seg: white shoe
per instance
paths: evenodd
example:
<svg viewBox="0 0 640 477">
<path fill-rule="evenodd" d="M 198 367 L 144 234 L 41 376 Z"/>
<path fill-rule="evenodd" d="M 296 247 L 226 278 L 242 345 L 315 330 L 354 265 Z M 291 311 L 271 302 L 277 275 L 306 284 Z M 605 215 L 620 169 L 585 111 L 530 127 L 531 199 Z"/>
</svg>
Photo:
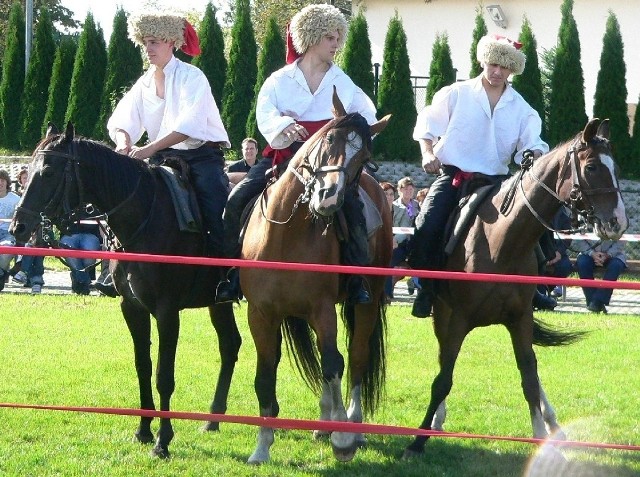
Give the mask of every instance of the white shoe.
<svg viewBox="0 0 640 477">
<path fill-rule="evenodd" d="M 32 287 L 31 292 L 33 294 L 40 294 L 42 290 L 42 285 L 38 284 L 34 284 Z"/>
<path fill-rule="evenodd" d="M 18 271 L 13 277 L 13 281 L 18 283 L 23 284 L 27 283 L 28 279 L 27 274 L 23 271 Z"/>
</svg>

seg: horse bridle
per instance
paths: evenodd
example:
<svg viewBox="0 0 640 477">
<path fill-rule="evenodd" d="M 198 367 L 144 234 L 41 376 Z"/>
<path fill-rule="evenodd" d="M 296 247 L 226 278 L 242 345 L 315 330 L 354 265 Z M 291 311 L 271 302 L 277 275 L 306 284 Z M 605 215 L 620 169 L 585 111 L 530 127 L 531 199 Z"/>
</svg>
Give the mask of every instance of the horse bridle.
<svg viewBox="0 0 640 477">
<path fill-rule="evenodd" d="M 60 224 L 72 223 L 81 219 L 88 220 L 96 220 L 104 230 L 107 237 L 112 237 L 112 241 L 117 242 L 113 233 L 107 225 L 103 225 L 102 221 L 106 222 L 108 218 L 123 208 L 134 199 L 140 187 L 142 176 L 140 176 L 131 194 L 108 212 L 96 214 L 95 208 L 90 204 L 86 203 L 83 183 L 81 177 L 75 142 L 70 141 L 70 152 L 41 149 L 35 152 L 34 156 L 51 156 L 66 159 L 65 167 L 63 173 L 63 178 L 58 184 L 51 198 L 45 206 L 42 212 L 37 212 L 22 206 L 17 207 L 15 211 L 26 215 L 39 218 L 43 238 L 52 226 L 52 221 L 49 217 L 57 217 Z M 146 226 L 150 219 L 156 200 L 156 192 L 154 187 L 154 194 L 149 213 L 146 218 L 128 240 L 127 245 L 135 242 Z M 74 186 L 74 180 L 77 193 L 77 206 L 72 208 L 70 204 Z M 118 243 L 115 249 L 124 249 L 126 244 Z"/>
<path fill-rule="evenodd" d="M 612 192 L 620 193 L 620 189 L 616 187 L 585 189 L 581 183 L 578 171 L 578 153 L 587 149 L 590 145 L 577 139 L 567 150 L 557 181 L 556 190 L 559 190 L 564 181 L 564 177 L 567 167 L 571 167 L 571 175 L 572 187 L 567 201 L 563 200 L 555 191 L 550 188 L 537 176 L 533 172 L 534 154 L 530 151 L 525 151 L 519 174 L 512 188 L 519 184 L 523 199 L 528 209 L 541 224 L 550 231 L 569 234 L 574 233 L 585 233 L 588 223 L 593 224 L 597 219 L 594 214 L 595 209 L 589 198 L 593 196 Z M 571 216 L 572 229 L 560 230 L 554 228 L 538 214 L 526 196 L 522 179 L 526 171 L 538 184 L 561 204 L 569 209 Z M 508 202 L 514 197 L 511 189 L 507 194 L 501 208 L 501 214 L 508 208 Z M 596 138 L 591 141 L 597 144 L 607 140 Z M 579 208 L 582 203 L 584 208 Z"/>
<path fill-rule="evenodd" d="M 321 164 L 321 159 L 322 149 L 315 146 L 326 139 L 326 135 L 317 139 L 314 143 L 309 145 L 303 158 L 300 164 L 293 166 L 290 163 L 287 167 L 301 183 L 304 187 L 304 191 L 300 194 L 292 206 L 292 210 L 288 218 L 283 221 L 278 221 L 267 217 L 264 207 L 266 200 L 266 188 L 263 192 L 260 203 L 262 216 L 270 223 L 282 225 L 289 223 L 300 205 L 310 201 L 314 185 L 321 176 L 329 173 L 338 172 L 346 175 L 347 168 L 342 165 L 336 165 L 314 166 L 310 160 L 311 155 L 310 151 L 317 149 L 314 164 Z M 371 162 L 370 158 L 360 164 L 356 173 L 347 183 L 347 188 L 357 184 L 360 176 L 364 167 L 367 162 Z M 306 179 L 297 169 L 307 170 L 310 175 Z"/>
</svg>

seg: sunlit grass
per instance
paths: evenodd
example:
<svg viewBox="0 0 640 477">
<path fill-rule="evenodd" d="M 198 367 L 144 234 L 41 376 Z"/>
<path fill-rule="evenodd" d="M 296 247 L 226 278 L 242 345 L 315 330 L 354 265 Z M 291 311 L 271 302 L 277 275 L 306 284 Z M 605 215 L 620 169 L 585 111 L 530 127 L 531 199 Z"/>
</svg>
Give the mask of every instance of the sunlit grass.
<svg viewBox="0 0 640 477">
<path fill-rule="evenodd" d="M 201 422 L 173 420 L 176 435 L 171 445 L 172 459 L 163 462 L 149 456 L 150 448 L 132 442 L 137 418 L 62 412 L 0 409 L 0 475 L 74 476 L 78 475 L 297 476 L 323 475 L 334 476 L 521 476 L 536 453 L 533 445 L 494 441 L 459 439 L 431 439 L 424 457 L 410 462 L 398 460 L 410 438 L 379 435 L 369 435 L 369 444 L 349 463 L 337 463 L 327 442 L 314 442 L 307 431 L 277 431 L 270 464 L 256 468 L 244 464 L 255 444 L 256 427 L 222 423 L 220 433 L 200 433 Z M 138 407 L 138 393 L 130 338 L 116 300 L 98 297 L 2 295 L 3 332 L 0 336 L 2 402 L 109 407 Z M 555 326 L 591 331 L 583 341 L 565 348 L 537 349 L 541 381 L 570 439 L 639 445 L 640 441 L 640 411 L 637 399 L 640 325 L 638 317 L 549 313 L 541 316 Z M 530 437 L 531 427 L 508 335 L 501 326 L 474 330 L 465 343 L 455 373 L 446 427 L 448 431 Z M 388 309 L 388 378 L 385 398 L 378 412 L 369 422 L 416 427 L 424 416 L 432 378 L 437 371 L 437 347 L 429 321 L 411 318 L 408 307 L 394 305 Z M 207 412 L 219 364 L 217 342 L 205 309 L 184 311 L 176 367 L 176 389 L 172 405 L 173 410 Z M 631 476 L 640 474 L 640 458 L 633 452 L 601 450 L 564 450 L 570 461 L 538 475 Z M 236 309 L 243 342 L 229 401 L 228 414 L 258 415 L 258 408 L 253 386 L 256 353 L 246 324 L 246 303 Z M 278 386 L 281 417 L 313 419 L 318 416 L 317 400 L 284 358 L 280 368 Z M 157 339 L 154 333 L 152 348 L 155 362 Z M 548 461 L 538 458 L 536 470 Z"/>
</svg>

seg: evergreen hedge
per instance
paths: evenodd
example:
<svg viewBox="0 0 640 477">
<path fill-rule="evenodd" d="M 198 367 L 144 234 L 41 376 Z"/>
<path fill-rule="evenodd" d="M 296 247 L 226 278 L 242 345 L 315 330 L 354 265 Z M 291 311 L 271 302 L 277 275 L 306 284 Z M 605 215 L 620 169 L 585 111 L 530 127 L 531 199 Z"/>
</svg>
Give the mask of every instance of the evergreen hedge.
<svg viewBox="0 0 640 477">
<path fill-rule="evenodd" d="M 74 63 L 77 50 L 76 38 L 67 36 L 62 38 L 56 51 L 52 69 L 52 73 L 48 93 L 47 108 L 45 114 L 44 120 L 41 126 L 41 136 L 43 137 L 50 122 L 60 128 L 64 127 L 64 120 L 68 102 Z"/>
<path fill-rule="evenodd" d="M 475 26 L 472 35 L 472 44 L 469 53 L 471 66 L 469 76 L 470 79 L 476 77 L 484 71 L 477 59 L 477 45 L 481 38 L 486 35 L 488 32 L 485 20 L 484 20 L 482 3 L 476 7 Z"/>
<path fill-rule="evenodd" d="M 13 150 L 19 149 L 20 126 L 20 115 L 25 77 L 25 24 L 24 13 L 20 2 L 16 1 L 12 5 L 9 17 L 5 50 L 3 60 L 3 69 L 2 80 L 0 84 L 0 145 Z"/>
<path fill-rule="evenodd" d="M 368 32 L 368 26 L 365 17 L 361 10 L 351 19 L 348 32 L 343 51 L 340 56 L 340 65 L 343 70 L 354 82 L 358 86 L 373 100 L 375 100 L 374 89 L 374 76 L 372 68 L 372 57 L 371 44 Z"/>
<path fill-rule="evenodd" d="M 432 58 L 429 70 L 429 79 L 426 90 L 426 105 L 431 104 L 434 94 L 443 87 L 453 84 L 456 79 L 456 71 L 453 67 L 451 56 L 451 50 L 448 41 L 448 35 L 445 33 L 437 33 L 435 41 L 432 50 Z"/>
<path fill-rule="evenodd" d="M 222 30 L 215 16 L 216 12 L 211 3 L 208 3 L 198 33 L 200 41 L 201 53 L 193 59 L 192 63 L 203 71 L 209 82 L 218 109 L 221 109 L 223 96 L 224 86 L 226 77 L 227 63 L 224 52 L 225 52 L 224 37 Z"/>
</svg>

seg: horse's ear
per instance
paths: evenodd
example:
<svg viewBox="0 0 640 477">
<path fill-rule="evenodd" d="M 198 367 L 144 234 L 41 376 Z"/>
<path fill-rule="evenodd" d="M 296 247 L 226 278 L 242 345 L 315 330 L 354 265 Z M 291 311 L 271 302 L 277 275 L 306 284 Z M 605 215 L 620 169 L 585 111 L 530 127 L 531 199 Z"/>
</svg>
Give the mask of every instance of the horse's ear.
<svg viewBox="0 0 640 477">
<path fill-rule="evenodd" d="M 609 127 L 609 119 L 604 119 L 600 124 L 598 127 L 597 132 L 596 134 L 601 137 L 607 139 L 609 139 L 610 128 Z"/>
<path fill-rule="evenodd" d="M 67 124 L 65 132 L 65 140 L 70 141 L 72 141 L 75 135 L 75 132 L 73 124 L 69 121 Z"/>
<path fill-rule="evenodd" d="M 45 137 L 50 137 L 50 136 L 59 134 L 59 130 L 56 125 L 51 122 L 48 122 L 47 131 L 46 129 Z"/>
<path fill-rule="evenodd" d="M 378 134 L 383 131 L 386 127 L 392 115 L 388 114 L 374 124 L 370 126 L 371 136 Z"/>
<path fill-rule="evenodd" d="M 582 142 L 586 144 L 587 143 L 591 142 L 596 135 L 598 131 L 598 125 L 601 121 L 597 118 L 592 118 L 587 124 L 584 129 L 582 133 Z"/>
<path fill-rule="evenodd" d="M 333 89 L 333 95 L 332 99 L 333 103 L 333 113 L 335 118 L 346 116 L 346 111 L 337 93 L 336 87 L 334 84 Z"/>
</svg>

